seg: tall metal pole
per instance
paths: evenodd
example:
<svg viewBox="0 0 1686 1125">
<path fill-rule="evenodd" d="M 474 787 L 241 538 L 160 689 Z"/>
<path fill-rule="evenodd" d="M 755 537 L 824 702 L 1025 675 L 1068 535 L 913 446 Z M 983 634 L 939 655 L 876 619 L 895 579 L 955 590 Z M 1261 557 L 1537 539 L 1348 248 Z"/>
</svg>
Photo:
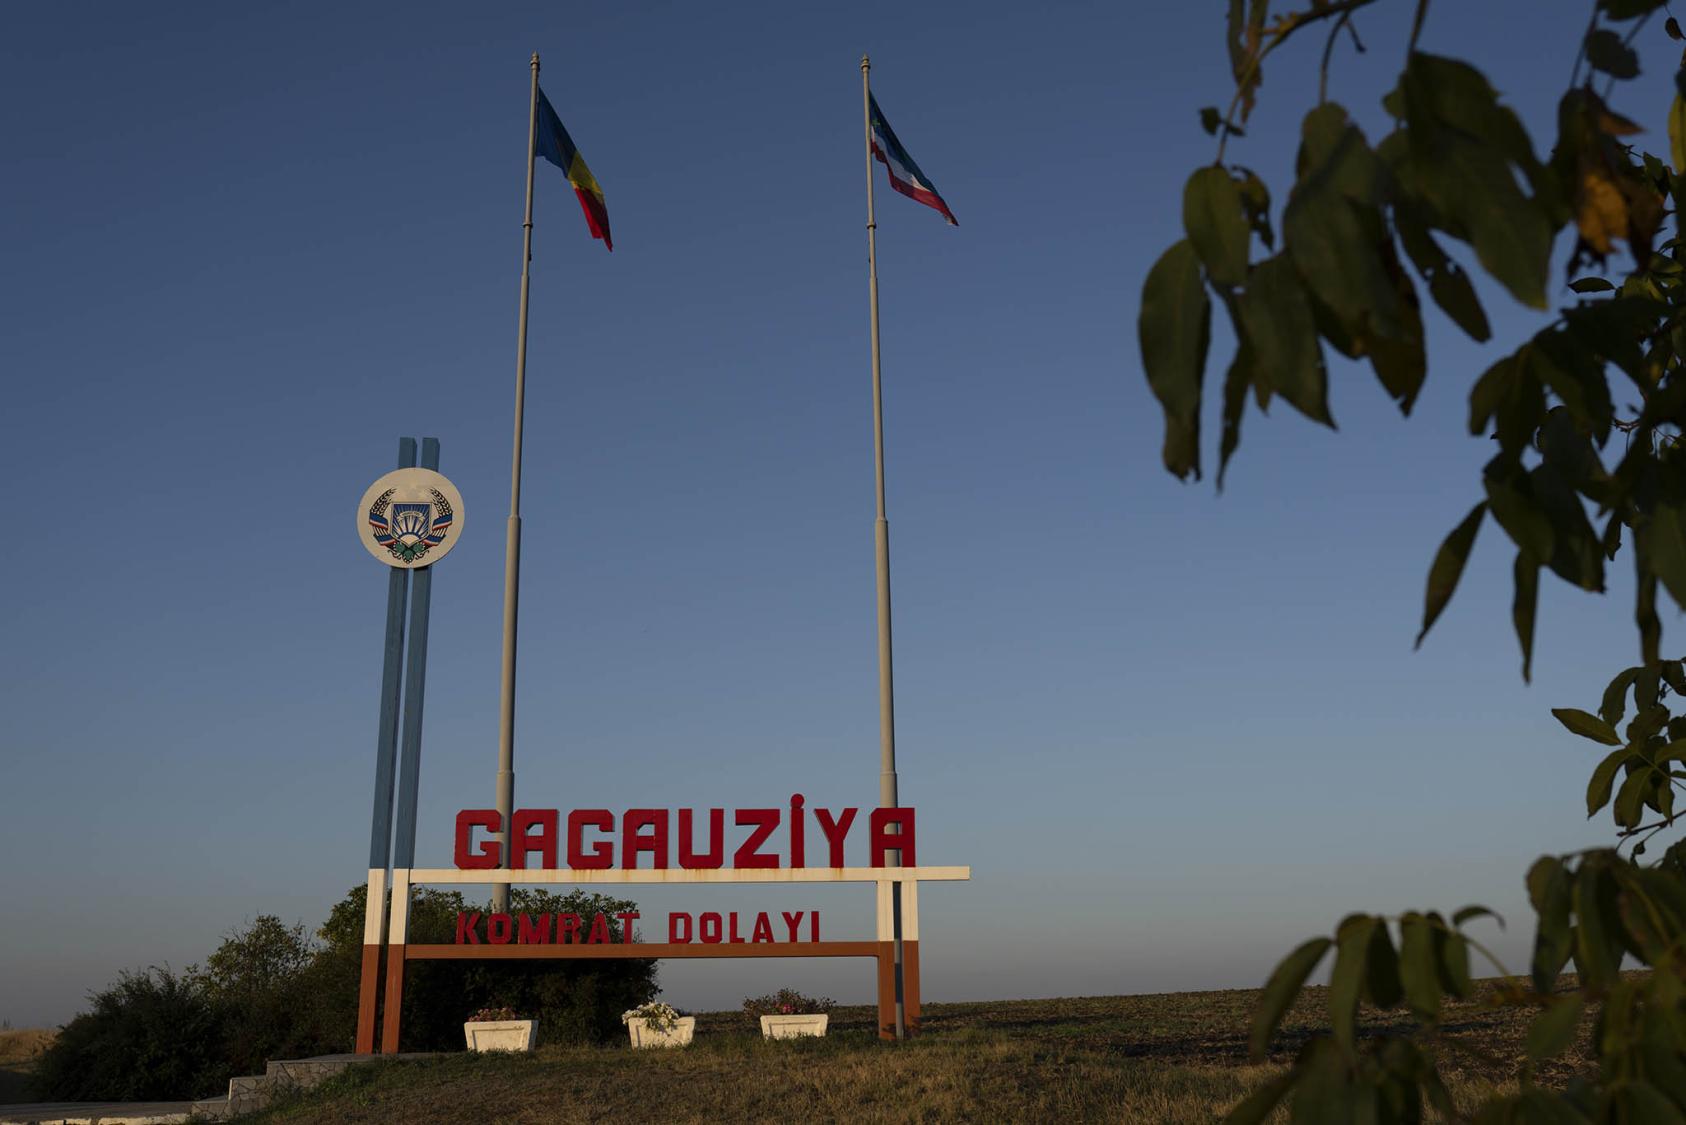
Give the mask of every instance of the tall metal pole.
<svg viewBox="0 0 1686 1125">
<path fill-rule="evenodd" d="M 430 565 L 414 569 L 410 601 L 408 653 L 405 660 L 398 800 L 393 848 L 393 867 L 414 868 L 420 761 L 430 617 L 432 569 Z M 438 471 L 441 445 L 437 438 L 424 437 L 421 444 L 420 467 Z"/>
<path fill-rule="evenodd" d="M 514 723 L 521 523 L 520 506 L 526 353 L 532 234 L 537 105 L 540 58 L 535 51 L 530 60 L 531 80 L 522 266 L 518 328 L 510 512 L 507 523 L 498 765 L 496 806 L 502 818 L 500 838 L 504 868 L 509 866 L 514 777 L 513 767 Z M 493 911 L 508 911 L 509 883 L 499 883 L 493 887 Z"/>
<path fill-rule="evenodd" d="M 867 218 L 872 387 L 876 492 L 875 532 L 881 764 L 880 781 L 880 807 L 893 808 L 899 806 L 895 751 L 889 539 L 886 505 L 878 285 L 876 268 L 874 182 L 869 80 L 870 58 L 864 55 L 861 61 L 866 152 Z M 894 901 L 896 1038 L 905 1037 L 901 900 L 898 886 Z M 891 852 L 889 861 L 899 867 L 901 859 L 899 850 Z"/>
</svg>

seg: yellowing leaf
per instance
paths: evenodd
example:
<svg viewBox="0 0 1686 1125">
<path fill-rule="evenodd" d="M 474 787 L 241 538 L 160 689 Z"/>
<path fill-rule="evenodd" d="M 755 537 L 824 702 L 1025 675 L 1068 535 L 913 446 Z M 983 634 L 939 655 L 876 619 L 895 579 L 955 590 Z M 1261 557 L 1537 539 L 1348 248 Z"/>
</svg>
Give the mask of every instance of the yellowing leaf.
<svg viewBox="0 0 1686 1125">
<path fill-rule="evenodd" d="M 1576 222 L 1582 238 L 1600 254 L 1610 254 L 1613 239 L 1626 237 L 1628 232 L 1628 207 L 1622 192 L 1603 170 L 1589 166 L 1582 171 L 1575 203 Z"/>
</svg>

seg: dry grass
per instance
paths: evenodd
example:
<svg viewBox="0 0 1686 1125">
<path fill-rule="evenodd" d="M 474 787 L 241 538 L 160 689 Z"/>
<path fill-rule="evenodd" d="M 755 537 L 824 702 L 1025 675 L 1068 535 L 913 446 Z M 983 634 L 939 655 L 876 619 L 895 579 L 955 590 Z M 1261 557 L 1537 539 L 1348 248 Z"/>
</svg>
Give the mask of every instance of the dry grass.
<svg viewBox="0 0 1686 1125">
<path fill-rule="evenodd" d="M 28 1100 L 28 1080 L 38 1058 L 55 1037 L 55 1032 L 42 1029 L 0 1030 L 0 1104 L 11 1104 Z"/>
<path fill-rule="evenodd" d="M 1277 1055 L 1261 1066 L 1246 1060 L 1247 1021 L 1257 994 L 1249 991 L 930 1005 L 922 1037 L 901 1046 L 880 1044 L 872 1033 L 872 1009 L 847 1007 L 833 1014 L 833 1032 L 824 1040 L 766 1043 L 735 1013 L 701 1014 L 694 1047 L 677 1051 L 544 1047 L 532 1056 L 450 1056 L 356 1068 L 328 1085 L 260 1115 L 266 1121 L 345 1123 L 466 1119 L 518 1123 L 572 1118 L 676 1122 L 830 1120 L 868 1122 L 1077 1121 L 1184 1123 L 1213 1121 L 1281 1067 L 1323 1020 L 1324 989 L 1311 989 L 1288 1018 Z M 1453 1092 L 1466 1106 L 1513 1077 L 1527 1018 L 1483 1006 L 1479 1000 L 1455 1007 L 1447 1021 L 1454 1034 L 1491 1059 L 1450 1068 Z M 1544 1078 L 1552 1082 L 1584 1069 L 1587 1019 L 1581 1042 Z M 1400 1021 L 1372 1014 L 1369 1030 Z"/>
</svg>

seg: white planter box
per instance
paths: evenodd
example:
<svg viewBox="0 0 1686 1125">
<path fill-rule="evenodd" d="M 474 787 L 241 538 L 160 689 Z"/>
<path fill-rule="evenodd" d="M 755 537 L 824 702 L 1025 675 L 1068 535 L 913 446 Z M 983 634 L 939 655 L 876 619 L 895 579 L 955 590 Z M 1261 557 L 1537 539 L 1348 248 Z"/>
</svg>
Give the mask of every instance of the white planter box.
<svg viewBox="0 0 1686 1125">
<path fill-rule="evenodd" d="M 472 1051 L 496 1051 L 500 1050 L 530 1052 L 535 1048 L 537 1020 L 469 1021 L 464 1026 L 467 1048 Z"/>
<path fill-rule="evenodd" d="M 790 1015 L 764 1015 L 759 1018 L 764 1039 L 784 1039 L 808 1036 L 822 1036 L 826 1034 L 829 1018 L 828 1014 L 794 1014 Z"/>
<path fill-rule="evenodd" d="M 692 1041 L 695 1025 L 695 1017 L 680 1017 L 673 1029 L 659 1030 L 650 1026 L 648 1021 L 642 1018 L 635 1017 L 625 1020 L 633 1048 L 675 1047 L 689 1045 Z"/>
</svg>

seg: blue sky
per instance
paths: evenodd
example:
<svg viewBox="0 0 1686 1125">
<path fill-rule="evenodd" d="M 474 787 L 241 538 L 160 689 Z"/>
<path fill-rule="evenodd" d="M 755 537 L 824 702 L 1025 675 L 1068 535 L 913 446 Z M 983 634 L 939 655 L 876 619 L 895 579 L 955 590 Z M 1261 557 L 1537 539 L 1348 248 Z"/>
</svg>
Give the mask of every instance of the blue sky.
<svg viewBox="0 0 1686 1125">
<path fill-rule="evenodd" d="M 1141 377 L 1134 325 L 1141 278 L 1178 231 L 1182 180 L 1213 152 L 1196 110 L 1228 100 L 1221 5 L 412 5 L 408 7 L 13 5 L 0 19 L 1 462 L 7 547 L 0 565 L 0 1016 L 18 1026 L 62 1021 L 122 967 L 189 963 L 260 911 L 314 924 L 364 874 L 385 577 L 353 539 L 353 505 L 405 434 L 435 434 L 467 507 L 467 536 L 436 575 L 418 855 L 448 863 L 452 814 L 493 799 L 502 563 L 530 52 L 543 53 L 543 85 L 605 189 L 617 249 L 594 244 L 559 173 L 540 165 L 533 269 L 517 803 L 560 808 L 874 804 L 877 780 L 871 441 L 858 57 L 870 50 L 878 102 L 963 225 L 880 189 L 879 236 L 902 799 L 919 808 L 923 862 L 972 864 L 975 880 L 922 895 L 927 1001 L 1254 986 L 1293 943 L 1351 911 L 1491 904 L 1513 919 L 1494 945 L 1517 965 L 1531 937 L 1521 878 L 1533 856 L 1610 839 L 1580 814 L 1592 749 L 1556 727 L 1550 706 L 1588 704 L 1636 651 L 1622 566 L 1606 599 L 1545 587 L 1533 687 L 1522 685 L 1509 624 L 1509 553 L 1488 528 L 1456 600 L 1421 652 L 1411 651 L 1431 552 L 1472 503 L 1487 444 L 1462 434 L 1471 379 L 1540 320 L 1485 287 L 1496 342 L 1478 348 L 1430 312 L 1431 376 L 1414 418 L 1402 421 L 1366 371 L 1332 360 L 1333 434 L 1289 413 L 1251 417 L 1225 493 L 1177 483 L 1159 467 L 1160 414 Z M 1422 46 L 1481 63 L 1543 145 L 1585 20 L 1584 6 L 1507 2 L 1433 10 Z M 666 964 L 667 999 L 684 1007 L 726 1006 L 784 983 L 864 1002 L 871 974 L 860 964 Z M 1318 32 L 1273 59 L 1250 132 L 1229 151 L 1285 193 L 1299 117 L 1313 103 Z M 1395 1 L 1357 21 L 1370 53 L 1337 47 L 1331 90 L 1378 139 L 1409 8 Z M 870 934 L 868 890 L 642 893 L 647 917 L 670 910 L 820 908 L 828 938 Z M 1653 29 L 1644 74 L 1614 99 L 1664 152 L 1671 49 Z"/>
</svg>

